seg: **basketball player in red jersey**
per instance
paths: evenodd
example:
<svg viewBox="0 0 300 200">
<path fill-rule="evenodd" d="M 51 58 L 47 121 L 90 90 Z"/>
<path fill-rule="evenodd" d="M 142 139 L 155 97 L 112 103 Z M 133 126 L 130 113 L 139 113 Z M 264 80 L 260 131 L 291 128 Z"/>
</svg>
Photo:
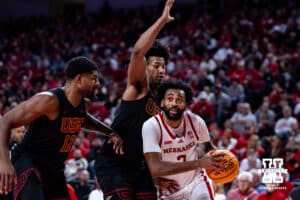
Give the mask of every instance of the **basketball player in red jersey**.
<svg viewBox="0 0 300 200">
<path fill-rule="evenodd" d="M 92 130 L 99 131 L 108 136 L 108 140 L 114 144 L 114 150 L 118 153 L 122 153 L 122 141 L 120 137 L 113 133 L 112 129 L 96 119 L 87 112 L 86 103 L 85 98 L 92 96 L 99 85 L 99 77 L 96 64 L 87 58 L 83 57 L 75 57 L 68 62 L 66 66 L 65 73 L 67 80 L 64 86 L 56 88 L 43 92 L 37 94 L 5 114 L 0 120 L 0 194 L 8 194 L 12 189 L 14 184 L 15 172 L 17 176 L 17 181 L 14 188 L 14 199 L 23 200 L 41 200 L 45 199 L 50 200 L 56 199 L 65 200 L 70 199 L 64 175 L 64 162 L 73 144 L 75 139 L 82 127 Z M 25 124 L 29 125 L 23 139 L 12 152 L 12 156 L 13 166 L 9 156 L 8 145 L 11 129 Z"/>
<path fill-rule="evenodd" d="M 206 154 L 199 159 L 199 153 L 198 144 L 207 149 L 199 149 L 206 152 L 212 149 L 208 130 L 204 120 L 197 115 L 185 110 L 192 101 L 193 93 L 191 87 L 181 81 L 169 81 L 162 84 L 158 92 L 158 98 L 162 111 L 145 122 L 142 130 L 144 155 L 153 178 L 162 177 L 176 181 L 179 187 L 174 187 L 173 191 L 162 188 L 158 180 L 157 185 L 159 192 L 159 199 L 178 200 L 176 199 L 203 200 L 213 200 L 213 191 L 204 171 L 202 168 L 211 168 L 217 170 L 221 170 L 224 161 L 223 154 L 216 155 Z"/>
</svg>

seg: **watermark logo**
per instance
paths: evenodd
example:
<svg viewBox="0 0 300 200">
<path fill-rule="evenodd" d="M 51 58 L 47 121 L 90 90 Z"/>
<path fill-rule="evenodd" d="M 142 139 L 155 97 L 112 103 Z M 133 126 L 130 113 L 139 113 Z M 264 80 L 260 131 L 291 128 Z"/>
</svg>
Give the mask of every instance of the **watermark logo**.
<svg viewBox="0 0 300 200">
<path fill-rule="evenodd" d="M 284 179 L 283 174 L 288 174 L 287 169 L 283 168 L 283 159 L 281 158 L 263 158 L 262 161 L 263 168 L 259 171 L 262 175 L 262 183 L 266 184 L 270 184 L 275 183 L 275 184 L 284 182 Z"/>
</svg>

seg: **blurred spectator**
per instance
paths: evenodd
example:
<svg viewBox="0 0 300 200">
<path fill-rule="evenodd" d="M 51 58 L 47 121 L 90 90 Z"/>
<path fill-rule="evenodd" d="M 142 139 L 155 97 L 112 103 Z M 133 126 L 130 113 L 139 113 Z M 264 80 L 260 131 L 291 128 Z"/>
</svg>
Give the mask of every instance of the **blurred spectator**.
<svg viewBox="0 0 300 200">
<path fill-rule="evenodd" d="M 216 62 L 211 58 L 208 57 L 210 56 L 206 53 L 205 52 L 204 57 L 200 63 L 200 65 L 199 66 L 201 71 L 206 70 L 210 73 L 211 72 L 213 72 L 216 68 Z"/>
<path fill-rule="evenodd" d="M 83 136 L 82 137 L 82 133 L 81 131 L 77 138 L 76 136 L 73 146 L 71 150 L 70 151 L 67 159 L 72 159 L 74 155 L 75 150 L 79 149 L 80 150 L 83 157 L 86 157 L 87 155 L 88 149 L 87 149 L 85 144 L 81 141 L 84 141 L 82 140 Z"/>
<path fill-rule="evenodd" d="M 95 159 L 97 154 L 102 152 L 103 142 L 104 139 L 101 138 L 101 136 L 97 136 L 92 140 L 91 145 L 91 147 L 89 152 L 88 153 L 86 159 L 87 157 L 88 165 L 88 170 L 90 174 L 90 176 L 93 180 L 95 177 L 95 171 L 94 167 Z"/>
<path fill-rule="evenodd" d="M 242 84 L 240 84 L 238 75 L 233 75 L 231 78 L 231 85 L 229 87 L 228 91 L 228 95 L 230 96 L 232 103 L 232 108 L 235 108 L 238 102 L 243 102 L 245 98 L 244 88 Z"/>
<path fill-rule="evenodd" d="M 231 99 L 230 98 L 226 93 L 222 92 L 222 85 L 218 84 L 216 84 L 214 88 L 214 90 L 210 100 L 211 103 L 213 104 L 216 115 L 216 120 L 219 125 L 221 125 L 230 114 Z"/>
<path fill-rule="evenodd" d="M 292 133 L 293 129 L 293 124 L 298 124 L 297 119 L 292 116 L 292 112 L 290 107 L 287 105 L 282 108 L 283 116 L 283 118 L 278 119 L 275 124 L 275 133 L 278 135 L 285 135 L 290 136 Z"/>
<path fill-rule="evenodd" d="M 283 137 L 276 135 L 273 136 L 268 139 L 270 139 L 269 141 L 265 141 L 266 143 L 264 147 L 265 151 L 265 152 L 262 157 L 267 158 L 283 158 L 284 156 L 284 148 L 286 143 L 286 139 Z"/>
<path fill-rule="evenodd" d="M 73 185 L 74 188 L 76 192 L 77 196 L 79 200 L 88 200 L 90 192 L 92 191 L 92 187 L 89 182 L 89 172 L 86 170 L 82 170 L 78 172 L 78 182 L 75 182 Z"/>
<path fill-rule="evenodd" d="M 262 114 L 260 117 L 260 122 L 259 120 L 257 134 L 258 135 L 260 139 L 265 139 L 265 137 L 273 136 L 275 134 L 274 129 L 274 125 L 270 124 L 269 120 L 266 114 Z"/>
<path fill-rule="evenodd" d="M 269 95 L 270 107 L 273 109 L 277 108 L 276 107 L 279 103 L 281 99 L 281 94 L 283 91 L 283 89 L 282 88 L 278 82 L 275 82 L 272 87 L 272 90 Z"/>
<path fill-rule="evenodd" d="M 258 198 L 258 200 L 284 200 L 286 199 L 284 193 L 280 190 L 276 189 L 277 186 L 278 188 L 278 184 L 273 183 L 271 184 L 267 183 L 269 184 L 266 184 L 266 189 L 267 191 L 263 193 L 260 194 Z"/>
<path fill-rule="evenodd" d="M 65 175 L 67 178 L 71 178 L 72 177 L 77 176 L 77 174 L 80 170 L 87 169 L 88 165 L 88 163 L 85 157 L 83 157 L 80 150 L 78 149 L 77 148 L 74 152 L 74 158 L 67 160 L 65 166 Z"/>
<path fill-rule="evenodd" d="M 261 122 L 262 118 L 267 118 L 267 121 L 269 125 L 273 126 L 275 122 L 275 112 L 271 109 L 270 108 L 269 103 L 268 101 L 264 101 L 260 107 L 259 107 L 255 113 L 256 117 L 256 118 L 259 124 Z"/>
<path fill-rule="evenodd" d="M 290 194 L 290 196 L 291 200 L 296 200 L 300 199 L 300 186 L 296 187 L 295 187 Z"/>
<path fill-rule="evenodd" d="M 254 191 L 255 189 L 258 193 L 259 194 L 264 193 L 262 192 L 266 192 L 266 188 L 265 184 L 262 183 L 261 178 L 261 173 L 259 173 L 257 169 L 251 169 L 250 172 L 252 174 L 253 178 L 253 185 Z"/>
<path fill-rule="evenodd" d="M 208 94 L 207 96 L 206 92 L 202 91 L 199 96 L 199 100 L 193 104 L 192 104 L 190 108 L 192 112 L 193 112 L 203 118 L 206 123 L 209 124 L 215 119 L 215 113 L 213 105 L 208 101 Z"/>
<path fill-rule="evenodd" d="M 295 179 L 299 179 L 300 177 L 300 159 L 296 157 L 297 149 L 294 147 L 287 147 L 285 151 L 285 168 L 288 170 L 290 177 L 291 180 Z"/>
<path fill-rule="evenodd" d="M 244 199 L 251 200 L 257 200 L 258 196 L 258 193 L 254 190 L 252 186 L 253 178 L 252 174 L 249 172 L 244 171 L 239 174 L 237 178 L 238 183 L 238 187 L 230 190 L 227 195 L 227 200 L 246 200 Z"/>
<path fill-rule="evenodd" d="M 251 112 L 251 108 L 249 103 L 238 103 L 237 106 L 237 112 L 232 115 L 231 120 L 232 121 L 234 130 L 238 132 L 242 132 L 248 124 L 251 126 L 256 125 L 256 119 L 255 115 Z"/>
<path fill-rule="evenodd" d="M 225 194 L 224 193 L 224 188 L 222 184 L 214 183 L 213 182 L 214 194 L 214 200 L 225 200 L 226 198 Z"/>
<path fill-rule="evenodd" d="M 9 144 L 9 149 L 12 151 L 16 146 L 23 138 L 25 133 L 25 126 L 21 126 L 16 128 L 15 128 L 11 130 L 11 136 Z"/>
<path fill-rule="evenodd" d="M 226 128 L 224 131 L 223 135 L 221 136 L 221 140 L 219 141 L 217 146 L 221 149 L 226 149 L 230 151 L 236 155 L 237 153 L 236 147 L 237 143 L 237 139 L 232 136 L 232 130 L 230 128 Z"/>
<path fill-rule="evenodd" d="M 240 164 L 240 171 L 250 171 L 252 169 L 261 169 L 262 165 L 261 161 L 258 156 L 258 152 L 254 149 L 252 148 L 248 148 L 247 151 L 247 157 L 242 160 Z"/>
</svg>

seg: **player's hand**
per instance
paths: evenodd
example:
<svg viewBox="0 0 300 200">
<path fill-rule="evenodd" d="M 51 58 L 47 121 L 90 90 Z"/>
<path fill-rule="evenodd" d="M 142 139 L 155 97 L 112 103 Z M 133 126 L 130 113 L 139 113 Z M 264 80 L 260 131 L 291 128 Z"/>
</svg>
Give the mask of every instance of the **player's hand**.
<svg viewBox="0 0 300 200">
<path fill-rule="evenodd" d="M 165 178 L 158 177 L 154 179 L 155 184 L 158 185 L 161 190 L 170 194 L 177 192 L 180 188 L 179 184 L 174 180 L 169 179 Z"/>
<path fill-rule="evenodd" d="M 200 168 L 211 169 L 218 171 L 220 171 L 224 169 L 224 162 L 226 162 L 226 159 L 224 158 L 225 154 L 221 153 L 217 154 L 212 154 L 211 152 L 207 152 L 203 157 L 199 159 L 200 163 Z"/>
<path fill-rule="evenodd" d="M 15 177 L 15 171 L 13 166 L 10 160 L 6 161 L 0 161 L 0 194 L 7 194 L 13 190 L 14 183 Z"/>
<path fill-rule="evenodd" d="M 113 148 L 116 154 L 124 154 L 123 149 L 123 141 L 121 137 L 117 134 L 115 133 L 113 133 L 109 135 L 108 138 L 108 143 L 113 143 Z"/>
<path fill-rule="evenodd" d="M 161 17 L 163 18 L 161 19 L 164 19 L 166 23 L 167 23 L 174 20 L 174 16 L 173 18 L 170 14 L 170 11 L 173 5 L 174 1 L 175 0 L 166 0 L 165 6 Z"/>
</svg>

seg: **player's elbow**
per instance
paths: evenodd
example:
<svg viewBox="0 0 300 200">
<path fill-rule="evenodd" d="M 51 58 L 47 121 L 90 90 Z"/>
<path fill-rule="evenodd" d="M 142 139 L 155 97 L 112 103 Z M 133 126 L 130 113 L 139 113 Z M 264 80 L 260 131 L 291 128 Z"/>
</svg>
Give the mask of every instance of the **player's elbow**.
<svg viewBox="0 0 300 200">
<path fill-rule="evenodd" d="M 145 54 L 144 50 L 143 52 L 142 49 L 139 47 L 135 46 L 133 49 L 132 53 L 132 57 L 139 57 L 143 58 Z"/>
</svg>

